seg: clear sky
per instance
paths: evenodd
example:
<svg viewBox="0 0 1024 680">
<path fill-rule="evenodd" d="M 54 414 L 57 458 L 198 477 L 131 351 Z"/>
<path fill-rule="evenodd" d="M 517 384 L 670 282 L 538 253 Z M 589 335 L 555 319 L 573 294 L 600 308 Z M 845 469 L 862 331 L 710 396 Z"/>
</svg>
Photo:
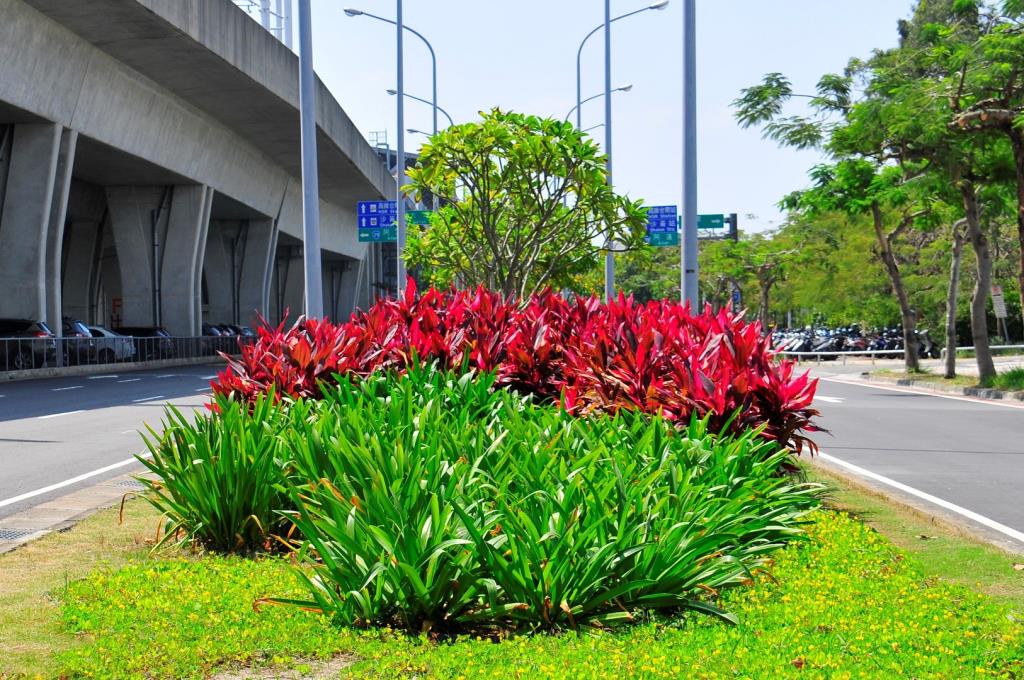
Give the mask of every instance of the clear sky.
<svg viewBox="0 0 1024 680">
<path fill-rule="evenodd" d="M 910 14 L 910 0 L 698 0 L 698 81 L 699 211 L 740 213 L 740 228 L 751 232 L 773 227 L 780 218 L 776 203 L 784 194 L 807 185 L 806 170 L 818 160 L 815 153 L 780 149 L 753 130 L 740 130 L 729 107 L 742 87 L 756 83 L 765 72 L 778 71 L 789 75 L 797 91 L 810 91 L 822 73 L 841 70 L 851 56 L 867 57 L 873 49 L 895 45 L 897 20 Z M 575 102 L 575 55 L 581 39 L 604 19 L 601 0 L 404 0 L 405 22 L 429 38 L 438 56 L 438 103 L 460 123 L 474 119 L 478 111 L 495 106 L 541 115 L 564 117 Z M 645 12 L 612 24 L 612 87 L 633 84 L 632 92 L 613 94 L 613 157 L 616 188 L 653 206 L 681 202 L 681 0 L 672 0 L 666 10 Z M 395 0 L 312 0 L 315 69 L 363 134 L 385 129 L 393 147 L 396 139 L 395 99 L 385 91 L 395 86 L 395 32 L 393 26 L 365 17 L 346 17 L 341 8 L 349 6 L 394 19 Z M 427 50 L 416 37 L 406 34 L 406 91 L 430 99 L 430 62 Z M 583 97 L 603 90 L 603 38 L 600 32 L 589 40 L 583 54 Z M 430 131 L 431 107 L 409 100 L 406 109 L 406 126 Z M 583 128 L 603 122 L 603 106 L 600 98 L 584 106 Z M 654 0 L 612 0 L 613 16 L 645 6 Z M 406 147 L 413 151 L 425 138 L 409 134 Z M 603 142 L 603 127 L 591 132 Z"/>
</svg>

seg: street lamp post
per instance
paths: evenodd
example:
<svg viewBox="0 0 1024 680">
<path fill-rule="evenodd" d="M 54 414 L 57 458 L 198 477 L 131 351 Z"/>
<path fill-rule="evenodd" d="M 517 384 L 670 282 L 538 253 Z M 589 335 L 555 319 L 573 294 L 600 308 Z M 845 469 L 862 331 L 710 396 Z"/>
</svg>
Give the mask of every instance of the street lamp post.
<svg viewBox="0 0 1024 680">
<path fill-rule="evenodd" d="M 605 28 L 605 24 L 602 23 L 589 32 L 580 44 L 577 52 L 576 67 L 576 90 L 577 112 L 581 103 L 581 60 L 582 50 L 589 39 L 597 32 Z M 661 0 L 648 6 L 610 19 L 610 23 L 650 10 L 662 10 L 669 4 L 669 0 Z M 579 114 L 577 116 L 577 128 L 581 128 L 581 120 Z"/>
<path fill-rule="evenodd" d="M 396 248 L 397 272 L 396 291 L 400 299 L 405 289 L 406 266 L 403 255 L 406 241 L 405 203 L 402 189 L 405 183 L 404 102 L 403 9 L 403 0 L 396 0 L 396 20 L 397 84 L 397 158 L 396 191 L 397 225 L 397 239 Z"/>
<path fill-rule="evenodd" d="M 696 312 L 698 301 L 698 246 L 697 223 L 697 165 L 696 161 L 697 147 L 696 110 L 696 31 L 695 0 L 683 0 L 683 124 L 682 147 L 683 205 L 682 218 L 683 236 L 681 250 L 681 302 L 690 304 L 692 310 Z"/>
<path fill-rule="evenodd" d="M 433 130 L 435 134 L 438 130 L 438 125 L 437 114 L 439 110 L 437 106 L 437 65 L 436 56 L 431 44 L 421 33 L 406 25 L 403 28 L 419 38 L 426 46 L 430 54 L 432 62 L 432 106 L 434 107 L 433 118 Z M 364 16 L 382 21 L 390 24 L 395 25 L 395 21 L 357 9 L 351 8 L 345 8 L 343 11 L 349 16 Z"/>
<path fill-rule="evenodd" d="M 321 262 L 319 224 L 319 199 L 316 136 L 315 103 L 316 99 L 314 73 L 312 63 L 312 34 L 310 0 L 299 0 L 300 82 L 300 136 L 303 197 L 303 236 L 305 307 L 305 314 L 308 319 L 322 316 L 323 281 L 321 275 Z"/>
<path fill-rule="evenodd" d="M 450 114 L 446 110 L 439 106 L 435 106 L 434 108 L 446 117 L 450 125 L 454 127 L 454 122 Z M 405 97 L 421 102 L 430 106 L 434 106 L 430 101 L 427 100 L 409 93 L 404 93 Z M 397 95 L 397 90 L 393 89 L 389 89 L 385 91 L 390 95 L 394 96 Z M 436 125 L 433 134 L 437 133 Z M 432 133 L 425 133 L 429 135 Z"/>
<path fill-rule="evenodd" d="M 585 36 L 577 51 L 577 129 L 581 129 L 581 58 L 582 50 L 588 39 L 599 30 L 605 30 L 605 137 L 606 171 L 608 185 L 612 185 L 612 159 L 611 80 L 611 36 L 610 31 L 611 23 L 648 10 L 662 10 L 669 4 L 669 0 L 660 0 L 650 5 L 616 17 L 611 17 L 611 0 L 604 0 L 604 22 Z M 610 234 L 606 243 L 605 270 L 605 300 L 610 301 L 614 294 L 614 256 L 612 248 L 613 244 Z"/>
<path fill-rule="evenodd" d="M 435 51 L 429 41 L 420 33 L 414 29 L 403 24 L 399 25 L 401 21 L 401 0 L 399 0 L 399 7 L 398 22 L 367 12 L 353 8 L 343 8 L 344 13 L 350 17 L 364 16 L 397 26 L 399 42 L 401 41 L 402 31 L 406 30 L 419 38 L 425 45 L 430 53 L 432 64 L 432 102 L 425 102 L 432 105 L 432 117 L 433 133 L 436 134 L 438 130 L 438 113 L 440 109 L 437 104 L 437 63 Z M 400 143 L 404 152 L 404 144 L 402 140 L 404 116 L 400 116 L 398 131 Z M 404 219 L 398 229 L 401 242 L 400 247 L 404 246 Z M 404 261 L 399 252 L 399 267 L 400 271 L 404 269 Z M 438 208 L 438 198 L 434 196 L 434 210 Z M 398 106 L 400 111 L 404 106 L 400 96 Z M 399 206 L 399 215 L 404 217 L 404 210 Z M 404 157 L 402 163 L 402 174 L 404 179 Z M 422 101 L 422 99 L 405 95 L 403 90 L 403 95 Z M 451 121 L 451 117 L 445 112 L 446 117 Z M 403 65 L 399 64 L 399 73 Z M 388 93 L 398 93 L 392 91 Z M 399 90 L 403 89 L 400 85 Z"/>
<path fill-rule="evenodd" d="M 566 122 L 571 117 L 574 111 L 578 112 L 581 105 L 598 98 L 605 96 L 605 92 L 603 91 L 599 93 L 584 99 L 571 109 L 570 110 L 565 117 Z M 617 92 L 629 92 L 633 87 L 632 83 L 618 87 L 611 90 L 612 93 Z"/>
</svg>

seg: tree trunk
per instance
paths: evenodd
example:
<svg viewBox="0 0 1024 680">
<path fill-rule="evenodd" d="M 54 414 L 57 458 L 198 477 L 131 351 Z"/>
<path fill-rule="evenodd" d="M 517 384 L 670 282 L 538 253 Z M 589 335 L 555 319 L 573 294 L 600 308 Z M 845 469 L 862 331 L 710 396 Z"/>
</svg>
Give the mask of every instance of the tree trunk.
<svg viewBox="0 0 1024 680">
<path fill-rule="evenodd" d="M 770 280 L 760 282 L 759 291 L 759 321 L 761 325 L 761 330 L 763 335 L 767 335 L 770 333 L 769 326 L 769 303 L 770 289 L 773 282 Z"/>
<path fill-rule="evenodd" d="M 992 357 L 988 335 L 986 310 L 988 297 L 991 285 L 992 260 L 988 239 L 981 226 L 976 192 L 973 182 L 962 182 L 961 189 L 965 211 L 966 235 L 975 254 L 977 275 L 971 303 L 971 322 L 972 340 L 975 351 L 980 380 L 983 382 L 994 377 L 996 373 Z"/>
<path fill-rule="evenodd" d="M 1014 127 L 1010 133 L 1015 161 L 1017 211 L 1017 226 L 1019 250 L 1018 279 L 1018 286 L 1021 296 L 1021 300 L 1024 301 L 1024 133 Z M 1021 304 L 1022 319 L 1024 319 L 1024 304 Z"/>
<path fill-rule="evenodd" d="M 897 297 L 900 309 L 904 341 L 905 367 L 908 372 L 915 372 L 919 370 L 919 366 L 916 336 L 916 317 L 910 306 L 900 270 L 889 238 L 885 233 L 881 209 L 877 203 L 873 203 L 871 207 L 874 229 L 880 249 L 880 253 L 894 292 Z"/>
<path fill-rule="evenodd" d="M 944 377 L 949 380 L 956 376 L 956 353 L 957 339 L 956 326 L 957 298 L 960 275 L 960 269 L 964 236 L 961 230 L 967 220 L 961 220 L 953 225 L 951 237 L 952 241 L 952 251 L 950 265 L 950 274 L 947 291 L 946 312 L 945 342 L 946 352 L 945 356 Z"/>
</svg>

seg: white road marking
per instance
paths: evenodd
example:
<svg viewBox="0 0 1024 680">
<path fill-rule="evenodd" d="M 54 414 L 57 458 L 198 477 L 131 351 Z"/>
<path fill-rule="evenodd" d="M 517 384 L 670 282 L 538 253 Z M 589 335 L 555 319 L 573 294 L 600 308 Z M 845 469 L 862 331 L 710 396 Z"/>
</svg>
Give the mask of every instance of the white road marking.
<svg viewBox="0 0 1024 680">
<path fill-rule="evenodd" d="M 69 486 L 98 475 L 138 462 L 136 458 L 132 458 L 114 464 L 103 467 L 51 485 L 10 498 L 0 501 L 0 507 L 4 507 L 16 503 L 62 488 Z M 145 453 L 139 456 L 150 459 L 151 454 Z"/>
<path fill-rule="evenodd" d="M 156 396 L 132 400 L 133 403 L 137 403 L 144 402 L 161 399 L 165 399 L 164 395 L 158 395 Z"/>
<path fill-rule="evenodd" d="M 80 389 L 83 387 L 79 385 L 77 386 L 71 386 L 59 388 L 52 388 L 51 391 L 66 391 L 71 390 Z"/>
<path fill-rule="evenodd" d="M 175 377 L 179 374 L 162 374 L 164 375 L 160 375 L 154 376 L 158 379 L 163 379 L 168 378 Z"/>
<path fill-rule="evenodd" d="M 977 513 L 892 479 L 819 451 L 819 456 L 823 459 L 864 477 L 875 480 L 967 518 L 1014 539 L 1024 545 L 1024 533 Z"/>
<path fill-rule="evenodd" d="M 200 387 L 202 388 L 198 388 L 194 391 L 199 392 L 205 392 L 209 391 L 210 388 L 208 387 Z"/>
<path fill-rule="evenodd" d="M 38 416 L 37 419 L 48 419 L 68 415 L 80 413 L 84 411 L 84 409 L 70 411 L 52 414 L 42 416 Z"/>
<path fill-rule="evenodd" d="M 207 376 L 196 376 L 201 379 L 206 380 L 212 380 L 217 378 L 219 376 L 215 375 L 211 375 Z"/>
<path fill-rule="evenodd" d="M 1011 403 L 1006 400 L 992 400 L 966 396 L 946 394 L 935 391 L 924 391 L 911 388 L 884 386 L 874 383 L 826 377 L 822 377 L 818 380 L 868 388 L 942 398 L 1016 409 L 1024 409 L 1024 403 Z"/>
<path fill-rule="evenodd" d="M 120 376 L 116 375 L 99 375 L 95 376 L 90 376 L 86 378 L 89 380 L 113 379 L 116 379 Z"/>
<path fill-rule="evenodd" d="M 820 395 L 816 395 L 813 399 L 823 401 L 828 403 L 832 403 L 841 404 L 846 400 L 844 398 L 827 396 Z"/>
<path fill-rule="evenodd" d="M 124 383 L 137 382 L 141 380 L 140 378 L 132 378 L 134 379 L 129 379 L 119 380 L 116 382 L 120 383 Z"/>
</svg>

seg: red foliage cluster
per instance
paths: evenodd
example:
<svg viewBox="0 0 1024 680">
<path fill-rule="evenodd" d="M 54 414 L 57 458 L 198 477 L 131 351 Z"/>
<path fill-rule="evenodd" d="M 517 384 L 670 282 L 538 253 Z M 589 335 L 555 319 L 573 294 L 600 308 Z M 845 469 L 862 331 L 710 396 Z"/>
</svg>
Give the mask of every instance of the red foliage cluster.
<svg viewBox="0 0 1024 680">
<path fill-rule="evenodd" d="M 472 291 L 430 291 L 418 296 L 412 284 L 402 300 L 382 300 L 343 324 L 303 318 L 290 328 L 261 328 L 255 344 L 242 347 L 240 360 L 228 359 L 229 365 L 212 384 L 214 391 L 249 401 L 273 387 L 279 396 L 319 398 L 322 385 L 334 383 L 338 375 L 360 377 L 385 369 L 401 370 L 414 361 L 432 361 L 447 369 L 469 368 L 497 372 L 498 384 L 547 401 L 560 401 L 569 412 L 580 415 L 629 409 L 661 414 L 669 420 L 688 422 L 692 414 L 710 417 L 713 428 L 735 430 L 764 426 L 764 434 L 800 451 L 806 445 L 815 448 L 805 434 L 817 430 L 812 419 L 819 413 L 811 407 L 816 385 L 806 374 L 794 377 L 792 362 L 776 362 L 760 327 L 724 310 L 693 315 L 687 307 L 662 300 L 640 304 L 623 297 L 607 305 L 592 297 L 567 300 L 548 291 L 519 304 L 483 288 Z"/>
</svg>

